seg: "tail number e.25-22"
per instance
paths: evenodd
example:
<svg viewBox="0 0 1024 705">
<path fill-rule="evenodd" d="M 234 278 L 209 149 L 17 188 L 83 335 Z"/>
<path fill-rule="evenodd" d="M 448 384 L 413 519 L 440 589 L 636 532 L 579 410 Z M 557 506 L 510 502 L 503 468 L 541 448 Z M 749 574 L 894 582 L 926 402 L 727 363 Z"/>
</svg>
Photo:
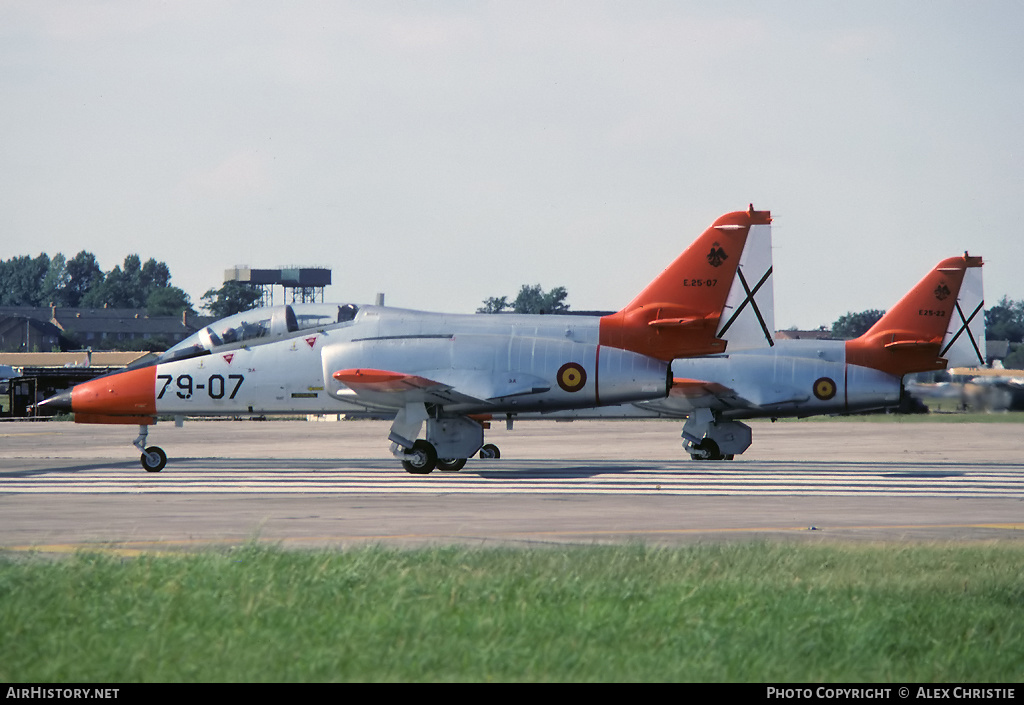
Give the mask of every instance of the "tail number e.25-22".
<svg viewBox="0 0 1024 705">
<path fill-rule="evenodd" d="M 156 399 L 162 399 L 174 381 L 178 398 L 183 399 L 191 399 L 194 392 L 205 391 L 211 399 L 222 399 L 228 391 L 232 384 L 228 398 L 234 399 L 244 380 L 244 376 L 240 374 L 229 374 L 226 381 L 223 375 L 214 374 L 207 378 L 206 382 L 195 383 L 191 374 L 183 374 L 176 377 L 169 375 L 158 375 L 157 380 L 164 380 Z"/>
</svg>

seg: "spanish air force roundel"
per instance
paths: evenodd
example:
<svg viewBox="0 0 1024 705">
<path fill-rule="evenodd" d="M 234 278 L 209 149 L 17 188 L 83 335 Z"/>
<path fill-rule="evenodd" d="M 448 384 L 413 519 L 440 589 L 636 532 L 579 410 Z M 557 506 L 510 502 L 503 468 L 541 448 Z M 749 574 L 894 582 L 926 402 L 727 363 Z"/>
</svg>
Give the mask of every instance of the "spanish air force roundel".
<svg viewBox="0 0 1024 705">
<path fill-rule="evenodd" d="M 816 398 L 820 400 L 825 401 L 832 399 L 835 395 L 837 390 L 836 384 L 831 378 L 823 377 L 816 380 L 813 385 L 813 392 Z"/>
<path fill-rule="evenodd" d="M 560 367 L 557 373 L 557 382 L 560 388 L 567 392 L 576 392 L 580 390 L 585 386 L 587 379 L 587 375 L 585 370 L 580 364 L 571 362 L 565 364 Z"/>
</svg>

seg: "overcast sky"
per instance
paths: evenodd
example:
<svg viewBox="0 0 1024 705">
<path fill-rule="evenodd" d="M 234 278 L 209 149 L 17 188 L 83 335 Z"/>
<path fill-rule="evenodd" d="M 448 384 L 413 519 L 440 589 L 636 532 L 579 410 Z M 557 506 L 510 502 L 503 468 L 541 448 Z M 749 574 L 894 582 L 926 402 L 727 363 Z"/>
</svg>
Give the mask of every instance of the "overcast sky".
<svg viewBox="0 0 1024 705">
<path fill-rule="evenodd" d="M 675 1 L 265 2 L 247 0 L 63 2 L 0 0 L 0 257 L 91 251 L 107 271 L 131 253 L 163 261 L 194 303 L 235 264 L 325 266 L 334 269 L 327 300 L 365 302 L 386 291 L 388 305 L 471 313 L 487 296 L 514 296 L 523 283 L 566 287 L 574 309 L 618 309 L 719 215 L 753 205 L 773 212 L 776 320 L 778 328 L 827 326 L 845 312 L 889 307 L 939 260 L 968 251 L 984 256 L 986 300 L 1024 299 L 1024 242 L 1017 224 L 1024 186 L 1024 5 L 1016 1 L 686 2 Z"/>
</svg>

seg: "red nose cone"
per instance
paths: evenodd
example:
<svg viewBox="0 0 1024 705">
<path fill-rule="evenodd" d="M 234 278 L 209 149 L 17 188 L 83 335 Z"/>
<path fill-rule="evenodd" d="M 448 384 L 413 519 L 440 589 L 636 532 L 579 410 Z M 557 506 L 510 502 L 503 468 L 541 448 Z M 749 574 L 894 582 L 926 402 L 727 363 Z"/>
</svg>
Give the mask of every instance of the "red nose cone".
<svg viewBox="0 0 1024 705">
<path fill-rule="evenodd" d="M 72 410 L 77 414 L 105 416 L 147 416 L 156 414 L 155 395 L 156 375 L 157 369 L 155 365 L 143 368 L 121 372 L 97 378 L 75 386 L 71 392 Z"/>
</svg>

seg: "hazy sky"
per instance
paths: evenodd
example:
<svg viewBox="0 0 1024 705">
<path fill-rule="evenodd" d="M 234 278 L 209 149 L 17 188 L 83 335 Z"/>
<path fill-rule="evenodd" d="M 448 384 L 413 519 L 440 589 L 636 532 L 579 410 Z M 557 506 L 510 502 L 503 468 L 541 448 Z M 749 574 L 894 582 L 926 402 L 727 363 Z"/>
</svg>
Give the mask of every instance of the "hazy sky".
<svg viewBox="0 0 1024 705">
<path fill-rule="evenodd" d="M 487 296 L 514 296 L 522 283 L 566 287 L 575 309 L 617 309 L 627 302 L 716 217 L 751 204 L 773 212 L 776 320 L 778 328 L 825 326 L 847 311 L 889 307 L 940 259 L 969 252 L 985 256 L 986 300 L 1024 299 L 1024 241 L 1016 226 L 1024 189 L 1024 4 L 1018 1 L 694 2 L 667 1 L 313 2 L 247 0 L 62 2 L 0 0 L 0 258 L 89 250 L 108 271 L 131 253 L 163 261 L 194 303 L 235 264 L 327 266 L 334 270 L 327 300 L 371 303 L 379 290 L 390 305 L 471 313 Z"/>
</svg>

